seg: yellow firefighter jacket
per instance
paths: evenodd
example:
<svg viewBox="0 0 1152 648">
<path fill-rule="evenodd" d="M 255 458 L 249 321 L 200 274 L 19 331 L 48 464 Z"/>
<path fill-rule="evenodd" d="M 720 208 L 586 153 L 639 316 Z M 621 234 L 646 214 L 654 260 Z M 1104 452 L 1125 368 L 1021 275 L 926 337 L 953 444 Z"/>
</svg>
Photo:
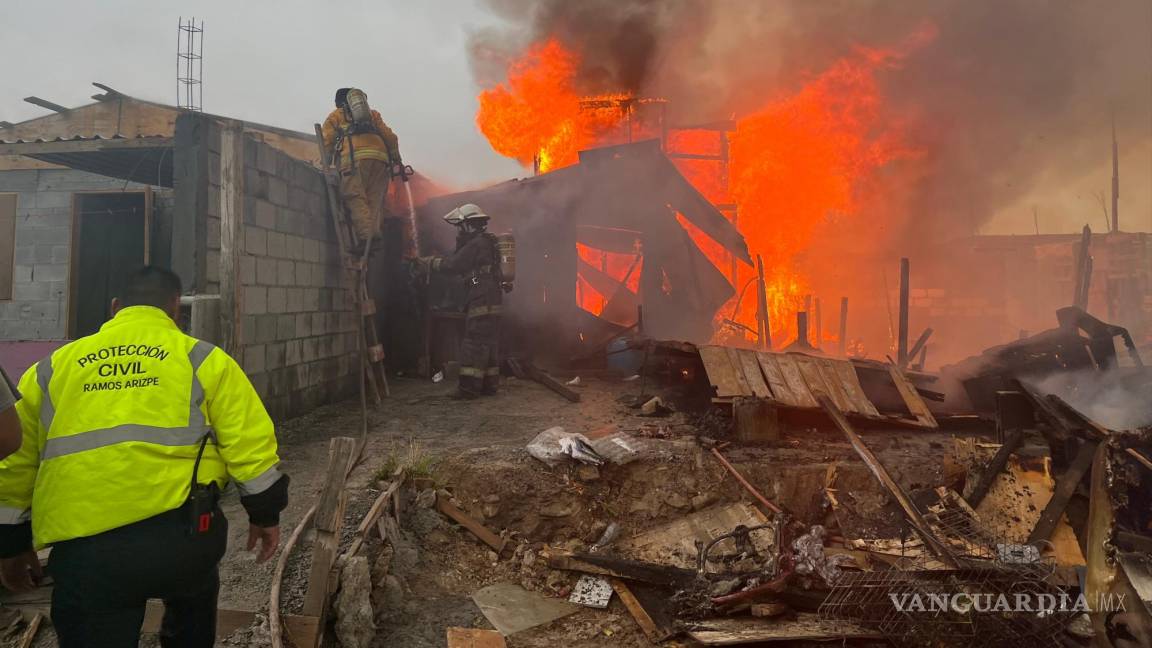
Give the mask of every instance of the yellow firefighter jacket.
<svg viewBox="0 0 1152 648">
<path fill-rule="evenodd" d="M 60 348 L 25 372 L 19 386 L 24 398 L 16 406 L 25 432 L 21 449 L 0 463 L 0 524 L 21 524 L 31 515 L 33 539 L 38 548 L 55 542 L 93 535 L 130 524 L 182 506 L 189 496 L 195 458 L 205 435 L 209 438 L 198 472 L 198 483 L 235 481 L 242 495 L 254 495 L 271 487 L 280 478 L 274 425 L 242 369 L 222 350 L 182 333 L 164 311 L 146 305 L 123 308 L 97 332 Z"/>
<path fill-rule="evenodd" d="M 323 124 L 322 131 L 325 149 L 335 165 L 342 171 L 351 170 L 354 161 L 371 159 L 382 161 L 387 164 L 401 163 L 399 152 L 397 135 L 384 123 L 378 111 L 372 110 L 372 120 L 375 132 L 349 133 L 350 123 L 342 107 L 331 112 Z"/>
</svg>

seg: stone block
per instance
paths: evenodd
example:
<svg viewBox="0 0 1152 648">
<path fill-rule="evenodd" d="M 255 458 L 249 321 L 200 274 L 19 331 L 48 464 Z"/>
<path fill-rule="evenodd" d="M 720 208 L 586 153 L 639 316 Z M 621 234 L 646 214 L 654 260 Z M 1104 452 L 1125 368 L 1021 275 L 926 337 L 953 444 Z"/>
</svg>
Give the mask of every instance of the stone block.
<svg viewBox="0 0 1152 648">
<path fill-rule="evenodd" d="M 243 305 L 245 313 L 255 315 L 263 314 L 268 312 L 268 288 L 260 286 L 252 286 L 244 288 L 243 297 Z"/>
<path fill-rule="evenodd" d="M 48 300 L 51 295 L 51 283 L 44 281 L 42 282 L 14 283 L 12 289 L 12 299 L 15 301 L 41 301 Z"/>
<path fill-rule="evenodd" d="M 240 278 L 242 285 L 253 285 L 257 283 L 257 275 L 256 271 L 257 263 L 257 257 L 246 254 L 240 257 Z"/>
<path fill-rule="evenodd" d="M 282 287 L 270 287 L 268 290 L 268 312 L 275 313 L 284 313 L 287 309 L 287 300 L 286 289 Z"/>
<path fill-rule="evenodd" d="M 263 372 L 265 368 L 266 352 L 266 345 L 259 344 L 249 345 L 244 348 L 242 366 L 249 375 L 257 374 Z"/>
<path fill-rule="evenodd" d="M 297 285 L 295 270 L 295 263 L 291 260 L 281 260 L 277 261 L 276 277 L 278 284 L 292 286 Z"/>
<path fill-rule="evenodd" d="M 268 256 L 280 258 L 284 258 L 286 254 L 286 242 L 284 234 L 276 231 L 269 231 L 267 234 L 267 252 Z"/>
<path fill-rule="evenodd" d="M 277 284 L 276 278 L 277 264 L 276 260 L 270 257 L 258 257 L 256 260 L 256 280 L 258 284 L 272 286 Z"/>
<path fill-rule="evenodd" d="M 268 252 L 268 231 L 262 228 L 250 226 L 246 226 L 244 232 L 244 238 L 245 248 L 248 253 L 259 256 L 266 256 Z"/>
<path fill-rule="evenodd" d="M 286 257 L 295 261 L 300 261 L 303 257 L 303 240 L 298 236 L 290 234 L 287 234 L 285 238 L 286 250 Z"/>
<path fill-rule="evenodd" d="M 295 315 L 295 322 L 294 335 L 291 337 L 306 337 L 312 335 L 311 313 L 300 313 Z"/>
<path fill-rule="evenodd" d="M 278 206 L 289 206 L 287 183 L 283 179 L 273 176 L 269 176 L 267 180 L 268 184 L 268 200 Z"/>
<path fill-rule="evenodd" d="M 302 340 L 296 339 L 292 340 L 288 340 L 285 346 L 286 350 L 285 355 L 285 365 L 290 366 L 299 365 L 302 360 Z"/>
<path fill-rule="evenodd" d="M 285 365 L 286 347 L 285 343 L 278 342 L 267 345 L 266 350 L 265 367 L 268 369 L 279 369 Z"/>
</svg>

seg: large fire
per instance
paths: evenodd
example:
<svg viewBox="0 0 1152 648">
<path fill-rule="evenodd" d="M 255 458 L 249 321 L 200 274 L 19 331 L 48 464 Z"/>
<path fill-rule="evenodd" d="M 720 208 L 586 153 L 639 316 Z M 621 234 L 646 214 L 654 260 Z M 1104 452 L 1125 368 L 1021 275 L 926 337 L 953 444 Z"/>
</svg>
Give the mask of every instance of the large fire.
<svg viewBox="0 0 1152 648">
<path fill-rule="evenodd" d="M 803 310 L 814 279 L 799 268 L 798 258 L 827 224 L 857 215 L 862 186 L 889 163 L 918 154 L 884 101 L 878 79 L 879 72 L 898 65 L 903 58 L 936 35 L 929 25 L 893 48 L 860 48 L 790 92 L 766 91 L 766 101 L 758 111 L 738 119 L 729 135 L 730 161 L 726 178 L 717 163 L 701 164 L 699 160 L 675 160 L 685 177 L 713 203 L 735 203 L 737 224 L 754 258 L 764 258 L 766 290 L 774 347 L 795 338 L 795 312 Z M 533 47 L 511 65 L 506 83 L 481 92 L 477 123 L 496 151 L 544 171 L 575 163 L 580 150 L 604 144 L 606 135 L 628 116 L 625 110 L 588 109 L 574 87 L 579 56 L 553 39 Z M 681 217 L 680 222 L 711 261 L 732 281 L 737 294 L 718 316 L 718 337 L 748 337 L 757 327 L 756 268 L 733 263 L 725 250 Z M 685 130 L 670 132 L 665 148 L 671 152 L 715 155 L 722 142 L 717 132 Z M 638 273 L 629 260 L 588 248 L 578 250 L 581 259 L 614 279 L 634 284 Z M 577 291 L 580 306 L 599 315 L 610 300 L 581 278 Z M 817 345 L 835 341 L 834 326 L 826 326 Z"/>
</svg>

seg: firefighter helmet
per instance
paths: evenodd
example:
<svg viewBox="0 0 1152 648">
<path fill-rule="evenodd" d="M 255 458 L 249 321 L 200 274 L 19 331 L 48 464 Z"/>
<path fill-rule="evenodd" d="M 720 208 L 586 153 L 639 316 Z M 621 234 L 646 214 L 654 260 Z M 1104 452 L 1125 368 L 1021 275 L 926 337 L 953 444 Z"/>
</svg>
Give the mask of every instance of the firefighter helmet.
<svg viewBox="0 0 1152 648">
<path fill-rule="evenodd" d="M 453 210 L 444 216 L 444 220 L 450 224 L 458 226 L 475 221 L 485 222 L 490 218 L 476 204 L 465 204 Z"/>
</svg>

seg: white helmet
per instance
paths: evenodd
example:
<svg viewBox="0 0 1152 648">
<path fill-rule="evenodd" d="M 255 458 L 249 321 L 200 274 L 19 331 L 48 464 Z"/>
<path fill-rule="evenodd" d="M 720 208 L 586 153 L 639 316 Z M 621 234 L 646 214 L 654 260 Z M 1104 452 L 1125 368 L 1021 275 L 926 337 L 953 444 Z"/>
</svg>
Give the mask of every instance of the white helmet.
<svg viewBox="0 0 1152 648">
<path fill-rule="evenodd" d="M 444 220 L 450 224 L 458 226 L 470 221 L 483 219 L 488 220 L 489 216 L 482 211 L 476 204 L 465 204 L 453 210 L 444 216 Z"/>
</svg>

